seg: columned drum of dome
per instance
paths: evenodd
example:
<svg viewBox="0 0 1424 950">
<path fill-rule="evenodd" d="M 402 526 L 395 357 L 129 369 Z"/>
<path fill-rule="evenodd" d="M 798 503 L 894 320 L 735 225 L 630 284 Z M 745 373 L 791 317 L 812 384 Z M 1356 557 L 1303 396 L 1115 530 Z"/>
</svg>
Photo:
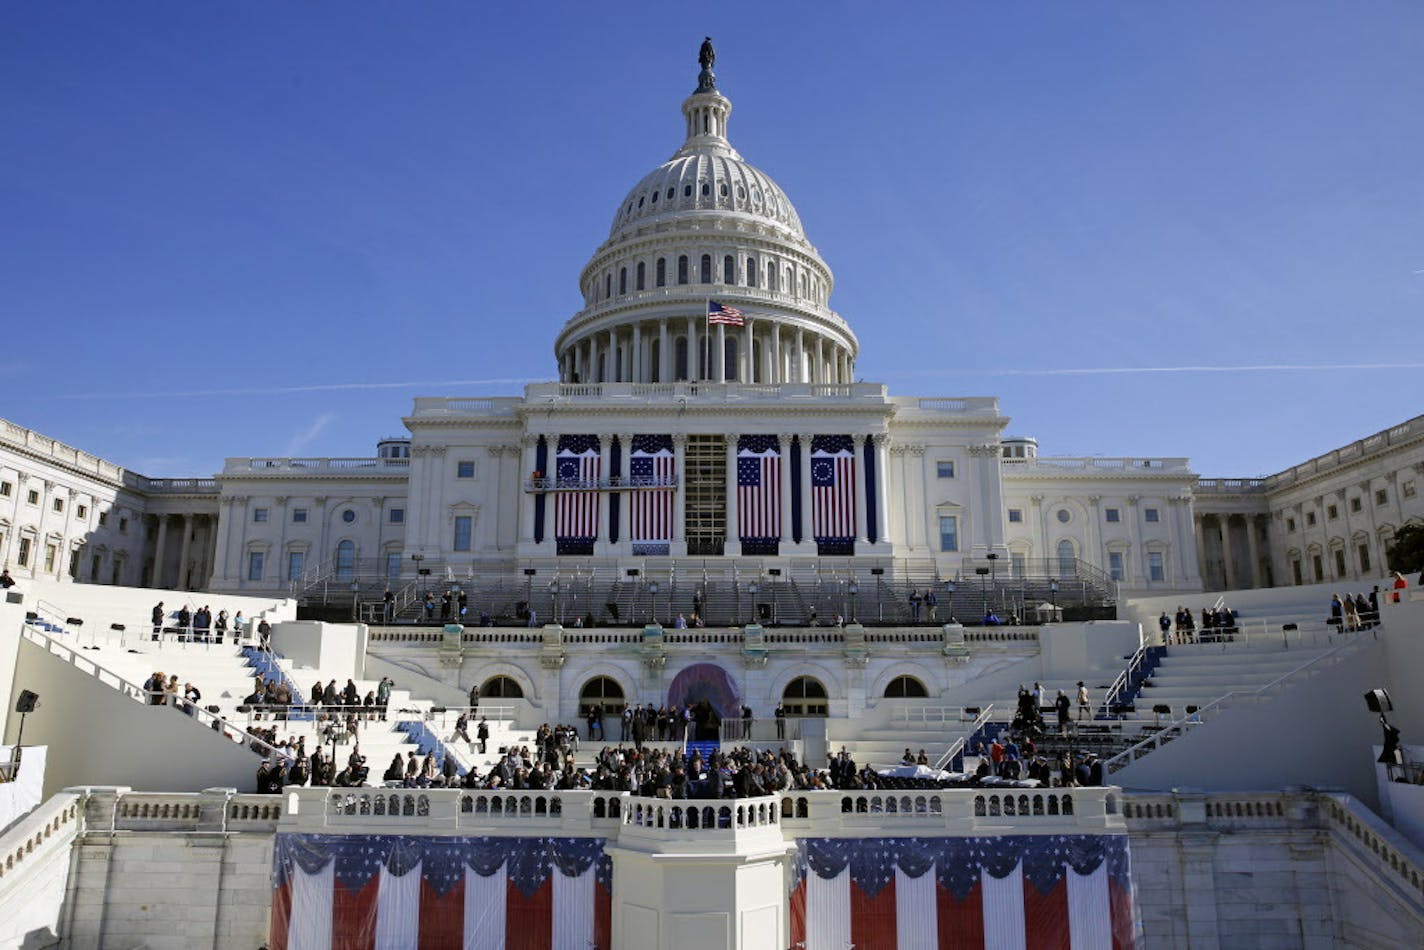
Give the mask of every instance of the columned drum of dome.
<svg viewBox="0 0 1424 950">
<path fill-rule="evenodd" d="M 624 382 L 654 384 L 701 380 L 753 384 L 842 384 L 852 382 L 859 341 L 844 320 L 829 307 L 833 275 L 805 234 L 798 214 L 784 192 L 767 175 L 742 159 L 726 136 L 732 104 L 718 89 L 705 66 L 697 90 L 682 103 L 686 140 L 671 158 L 641 179 L 617 207 L 607 240 L 596 251 L 579 278 L 585 306 L 567 322 L 555 344 L 561 381 L 568 383 Z M 706 314 L 713 300 L 744 315 L 741 325 L 709 324 Z"/>
</svg>

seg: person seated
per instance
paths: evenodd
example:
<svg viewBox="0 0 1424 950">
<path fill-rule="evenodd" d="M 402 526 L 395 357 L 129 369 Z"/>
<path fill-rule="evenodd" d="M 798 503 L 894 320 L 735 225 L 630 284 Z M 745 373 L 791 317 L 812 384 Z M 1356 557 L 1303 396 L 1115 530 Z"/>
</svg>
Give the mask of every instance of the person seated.
<svg viewBox="0 0 1424 950">
<path fill-rule="evenodd" d="M 997 626 L 1002 623 L 991 608 L 984 614 L 983 625 L 988 626 Z"/>
</svg>

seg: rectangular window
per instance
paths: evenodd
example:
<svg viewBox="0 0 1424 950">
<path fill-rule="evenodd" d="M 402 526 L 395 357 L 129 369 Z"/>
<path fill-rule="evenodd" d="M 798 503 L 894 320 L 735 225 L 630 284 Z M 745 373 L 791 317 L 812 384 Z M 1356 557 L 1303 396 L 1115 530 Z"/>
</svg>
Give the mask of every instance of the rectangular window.
<svg viewBox="0 0 1424 950">
<path fill-rule="evenodd" d="M 1105 511 L 1105 520 L 1109 523 L 1120 523 L 1120 509 L 1116 508 L 1107 508 Z"/>
<path fill-rule="evenodd" d="M 951 479 L 955 477 L 955 463 L 951 460 L 942 460 L 936 462 L 937 477 L 944 479 Z"/>
<path fill-rule="evenodd" d="M 1416 491 L 1415 484 L 1413 480 L 1403 482 L 1401 486 L 1403 497 L 1407 498 L 1411 498 L 1415 497 Z"/>
<path fill-rule="evenodd" d="M 1371 569 L 1371 561 L 1368 543 L 1358 546 L 1358 558 L 1361 572 L 1368 573 Z"/>
<path fill-rule="evenodd" d="M 1158 523 L 1160 519 L 1159 516 L 1159 509 L 1155 508 L 1146 508 L 1144 511 L 1144 520 L 1148 523 Z"/>
<path fill-rule="evenodd" d="M 76 517 L 81 520 L 86 519 L 88 515 L 88 510 L 87 506 L 82 504 L 77 506 L 76 513 Z"/>
<path fill-rule="evenodd" d="M 17 560 L 20 567 L 27 567 L 29 564 L 31 548 L 31 539 L 26 537 L 19 538 L 19 546 Z"/>
<path fill-rule="evenodd" d="M 456 516 L 454 523 L 453 551 L 471 551 L 472 516 Z"/>
<path fill-rule="evenodd" d="M 269 509 L 264 507 L 260 508 L 255 508 L 253 511 L 253 521 L 256 523 L 266 523 L 269 519 Z"/>
<path fill-rule="evenodd" d="M 387 556 L 387 567 L 386 572 L 389 579 L 394 580 L 399 578 L 402 570 L 402 555 L 399 553 L 389 553 Z"/>
<path fill-rule="evenodd" d="M 1387 489 L 1376 489 L 1374 496 L 1376 506 L 1384 505 L 1388 503 L 1388 494 Z"/>
<path fill-rule="evenodd" d="M 1341 547 L 1334 550 L 1334 559 L 1337 578 L 1343 578 L 1346 573 L 1346 565 L 1345 552 Z"/>
<path fill-rule="evenodd" d="M 1165 580 L 1164 555 L 1160 552 L 1148 552 L 1148 568 L 1149 580 L 1155 582 L 1160 582 Z"/>
<path fill-rule="evenodd" d="M 13 490 L 13 483 L 9 482 L 0 482 L 0 496 L 7 497 L 11 497 Z"/>
<path fill-rule="evenodd" d="M 27 503 L 31 505 L 39 505 L 39 492 L 36 490 L 29 490 L 27 493 Z"/>
<path fill-rule="evenodd" d="M 304 572 L 305 560 L 305 552 L 301 551 L 290 551 L 288 555 L 288 579 L 294 581 L 299 580 Z"/>
<path fill-rule="evenodd" d="M 1009 523 L 1023 523 L 1023 509 L 1008 509 L 1008 519 Z"/>
<path fill-rule="evenodd" d="M 50 573 L 54 572 L 57 555 L 57 546 L 49 542 L 45 547 L 44 567 L 43 569 L 45 573 Z"/>
<path fill-rule="evenodd" d="M 1116 581 L 1122 581 L 1124 578 L 1124 555 L 1120 552 L 1109 552 L 1109 569 L 1111 578 Z"/>
<path fill-rule="evenodd" d="M 1293 582 L 1297 587 L 1303 585 L 1303 576 L 1301 564 L 1300 560 L 1293 560 L 1291 563 Z"/>
<path fill-rule="evenodd" d="M 1338 507 L 1332 503 L 1331 505 L 1327 506 L 1327 518 L 1330 520 L 1336 520 L 1338 517 Z"/>
<path fill-rule="evenodd" d="M 250 551 L 249 555 L 247 579 L 251 581 L 259 581 L 263 579 L 264 559 L 264 552 L 260 551 Z"/>
<path fill-rule="evenodd" d="M 1350 508 L 1351 512 L 1357 513 L 1362 510 L 1362 499 L 1359 497 L 1354 497 L 1350 499 Z"/>
<path fill-rule="evenodd" d="M 472 460 L 457 461 L 457 478 L 466 479 L 473 478 L 474 474 L 475 466 Z"/>
<path fill-rule="evenodd" d="M 68 568 L 68 573 L 71 579 L 77 579 L 79 566 L 80 554 L 79 549 L 71 550 Z"/>
<path fill-rule="evenodd" d="M 402 524 L 404 521 L 405 512 L 403 508 L 393 508 L 389 510 L 389 523 L 394 524 Z"/>
<path fill-rule="evenodd" d="M 1294 518 L 1286 518 L 1286 525 L 1288 533 L 1294 533 L 1296 529 L 1296 523 Z"/>
<path fill-rule="evenodd" d="M 1323 568 L 1323 562 L 1321 556 L 1317 554 L 1312 556 L 1315 579 L 1317 583 L 1322 583 L 1325 579 Z"/>
<path fill-rule="evenodd" d="M 958 548 L 957 539 L 957 516 L 944 515 L 939 517 L 939 527 L 941 547 L 941 552 L 957 552 Z"/>
<path fill-rule="evenodd" d="M 101 511 L 98 516 L 98 523 L 100 527 L 108 526 L 109 514 L 107 511 Z"/>
<path fill-rule="evenodd" d="M 1010 560 L 1011 572 L 1014 576 L 1021 577 L 1026 573 L 1026 555 L 1017 553 L 1010 553 Z"/>
<path fill-rule="evenodd" d="M 292 523 L 307 523 L 308 519 L 308 509 L 302 508 L 295 508 L 292 512 Z"/>
<path fill-rule="evenodd" d="M 52 502 L 52 507 L 53 511 L 58 513 L 63 511 L 64 507 L 64 501 L 60 498 L 55 498 Z"/>
<path fill-rule="evenodd" d="M 1317 522 L 1316 512 L 1306 512 L 1306 522 L 1307 526 L 1315 526 Z"/>
</svg>

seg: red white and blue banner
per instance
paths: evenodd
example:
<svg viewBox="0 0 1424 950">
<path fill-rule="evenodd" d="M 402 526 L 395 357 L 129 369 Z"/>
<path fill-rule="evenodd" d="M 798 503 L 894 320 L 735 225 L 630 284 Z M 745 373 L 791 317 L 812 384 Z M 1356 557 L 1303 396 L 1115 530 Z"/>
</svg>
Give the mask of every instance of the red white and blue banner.
<svg viewBox="0 0 1424 950">
<path fill-rule="evenodd" d="M 817 435 L 812 438 L 811 450 L 812 535 L 822 555 L 853 554 L 856 526 L 856 487 L 853 439 L 848 435 L 835 436 Z"/>
<path fill-rule="evenodd" d="M 630 536 L 634 555 L 666 556 L 669 552 L 674 511 L 674 488 L 643 488 L 627 493 L 630 500 Z M 633 435 L 631 442 L 629 477 L 631 486 L 674 485 L 675 460 L 671 435 Z"/>
<path fill-rule="evenodd" d="M 270 950 L 416 950 L 420 948 L 458 948 L 462 950 L 609 950 L 611 943 L 611 863 L 601 838 L 426 837 L 403 835 L 281 834 L 275 835 L 272 909 L 269 942 Z"/>
<path fill-rule="evenodd" d="M 555 492 L 554 534 L 559 553 L 591 555 L 599 532 L 601 460 L 599 438 L 595 435 L 561 435 L 558 440 L 555 463 L 556 487 L 563 490 Z"/>
<path fill-rule="evenodd" d="M 800 839 L 790 881 L 790 946 L 810 950 L 842 950 L 847 947 L 904 950 L 983 948 L 987 950 L 1132 950 L 1136 937 L 1126 835 L 1021 835 L 984 837 L 927 838 Z"/>
<path fill-rule="evenodd" d="M 739 439 L 737 453 L 738 525 L 743 554 L 776 554 L 781 532 L 782 503 L 780 440 L 776 435 L 746 435 Z"/>
</svg>

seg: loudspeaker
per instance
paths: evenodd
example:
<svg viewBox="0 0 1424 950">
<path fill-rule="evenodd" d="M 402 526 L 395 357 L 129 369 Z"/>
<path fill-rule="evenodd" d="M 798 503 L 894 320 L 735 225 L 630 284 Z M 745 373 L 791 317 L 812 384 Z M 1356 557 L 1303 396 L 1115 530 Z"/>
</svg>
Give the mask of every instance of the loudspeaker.
<svg viewBox="0 0 1424 950">
<path fill-rule="evenodd" d="M 1370 690 L 1363 695 L 1369 711 L 1382 714 L 1393 710 L 1392 702 L 1386 690 L 1381 688 Z"/>
<path fill-rule="evenodd" d="M 17 700 L 15 711 L 18 713 L 29 713 L 34 711 L 37 707 L 39 698 L 37 694 L 29 690 L 22 690 Z"/>
</svg>

